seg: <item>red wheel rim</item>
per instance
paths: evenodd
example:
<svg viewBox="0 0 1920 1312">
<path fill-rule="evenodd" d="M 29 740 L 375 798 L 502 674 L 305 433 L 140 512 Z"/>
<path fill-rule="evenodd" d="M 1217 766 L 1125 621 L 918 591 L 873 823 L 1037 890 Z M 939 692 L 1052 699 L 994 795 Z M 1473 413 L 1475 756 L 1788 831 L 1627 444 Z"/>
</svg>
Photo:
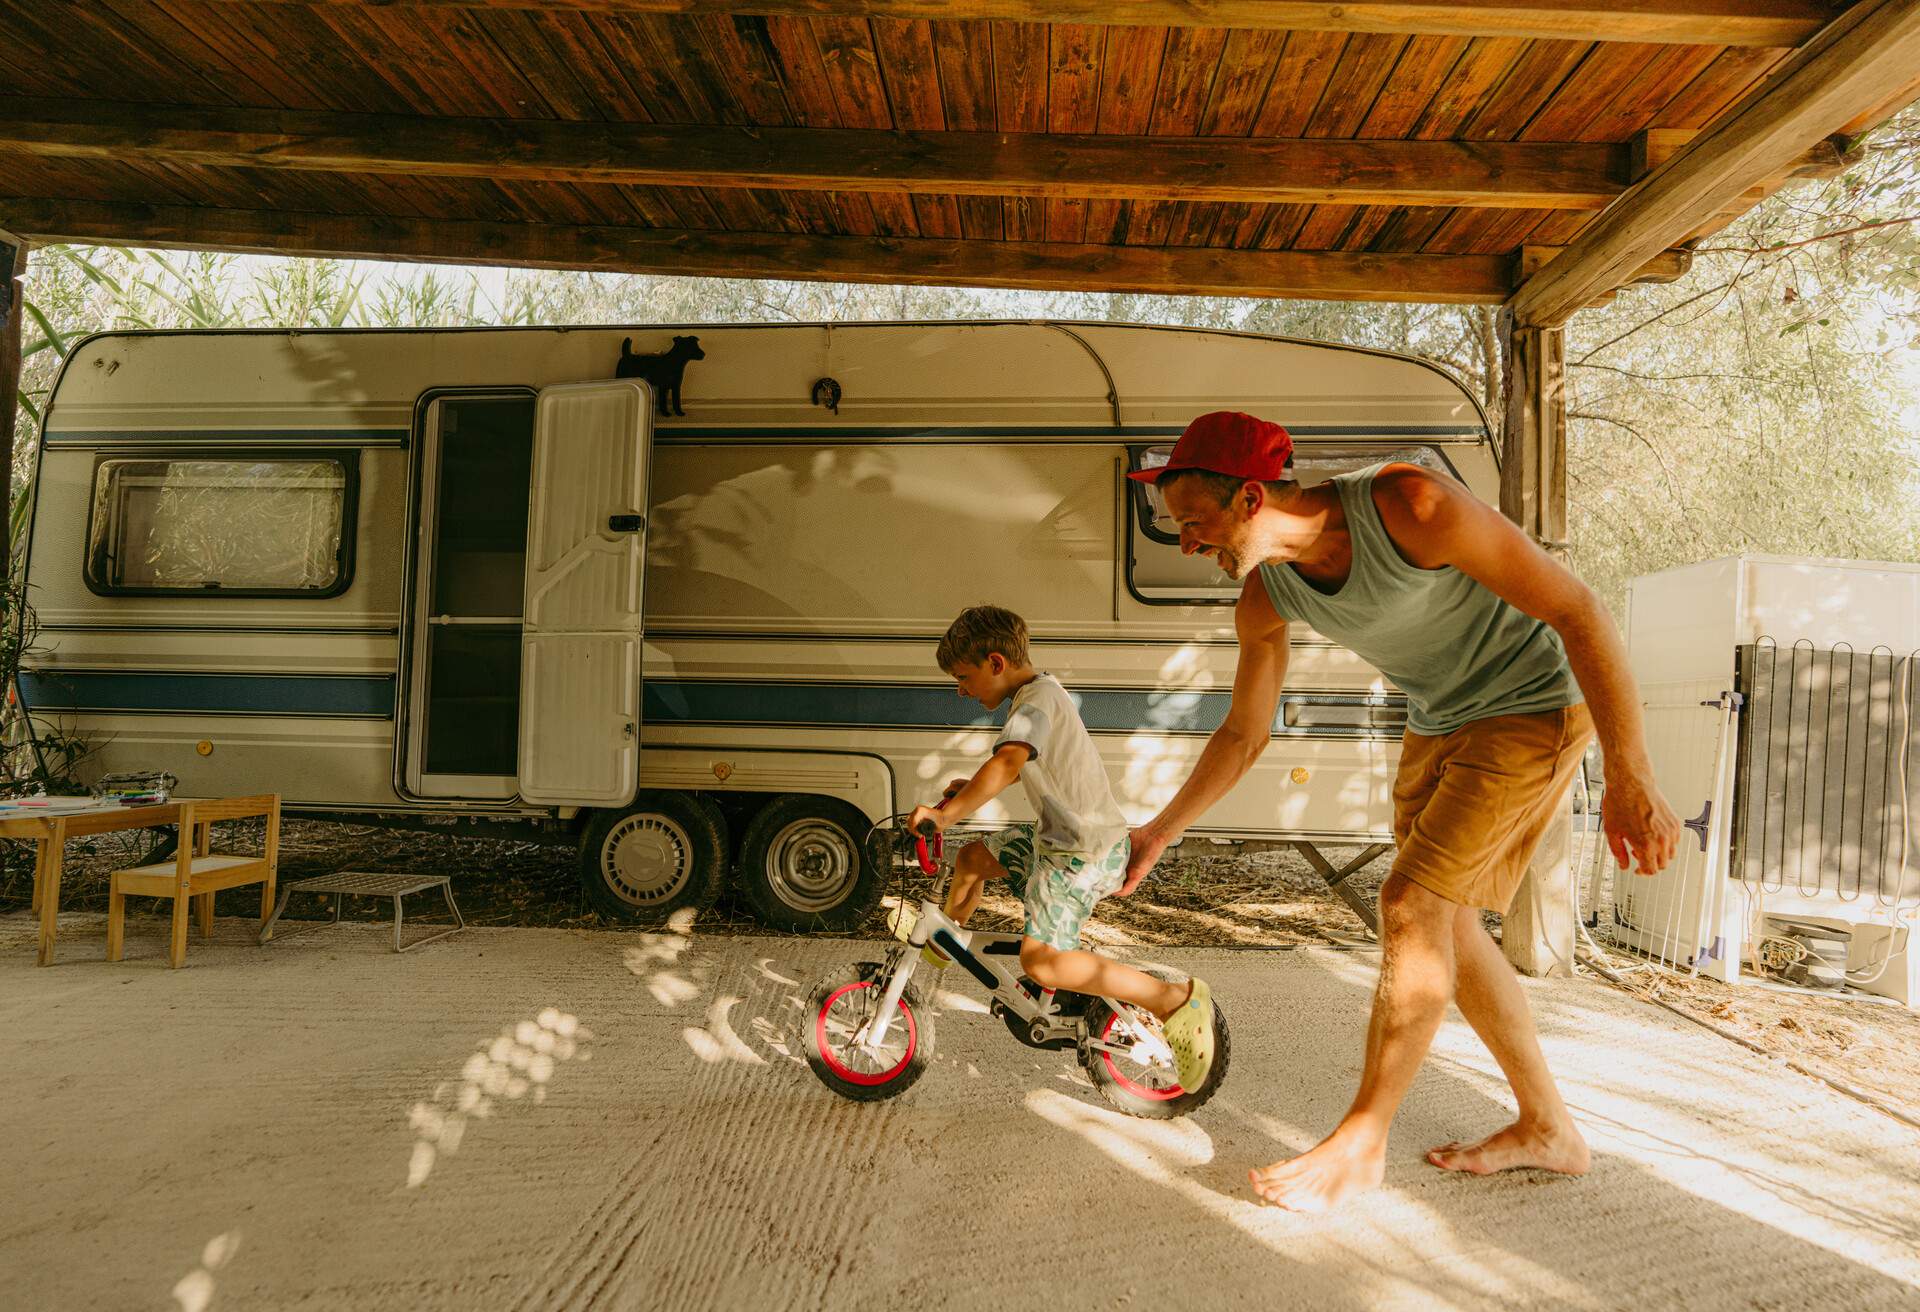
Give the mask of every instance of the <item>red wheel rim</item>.
<svg viewBox="0 0 1920 1312">
<path fill-rule="evenodd" d="M 1116 1084 L 1130 1094 L 1144 1100 L 1158 1102 L 1169 1101 L 1182 1095 L 1185 1091 L 1177 1082 L 1165 1087 L 1155 1087 L 1143 1084 L 1127 1076 L 1115 1061 L 1113 1052 L 1103 1048 L 1100 1055 L 1110 1076 Z M 1101 1035 L 1102 1042 L 1110 1041 L 1110 1037 L 1121 1020 L 1117 1014 L 1110 1013 Z"/>
<path fill-rule="evenodd" d="M 874 988 L 873 981 L 859 981 L 841 987 L 828 997 L 816 1016 L 815 1025 L 816 1045 L 823 1061 L 836 1077 L 853 1084 L 870 1087 L 886 1083 L 900 1074 L 912 1059 L 917 1049 L 917 1025 L 910 1007 L 903 997 L 898 1004 L 899 1013 L 905 1019 L 907 1039 L 903 1055 L 894 1066 L 876 1073 L 856 1071 L 841 1061 L 831 1045 L 827 1031 L 827 1018 L 834 1006 L 842 997 L 856 990 Z"/>
</svg>

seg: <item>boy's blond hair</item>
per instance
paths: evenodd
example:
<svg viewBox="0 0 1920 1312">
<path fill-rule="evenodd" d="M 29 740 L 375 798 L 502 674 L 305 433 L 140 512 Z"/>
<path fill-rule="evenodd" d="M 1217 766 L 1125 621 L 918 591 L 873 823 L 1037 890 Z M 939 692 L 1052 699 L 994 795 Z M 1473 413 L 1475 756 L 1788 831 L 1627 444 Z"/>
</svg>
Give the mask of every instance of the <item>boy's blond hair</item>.
<svg viewBox="0 0 1920 1312">
<path fill-rule="evenodd" d="M 993 605 L 980 605 L 966 609 L 953 621 L 936 650 L 936 660 L 942 670 L 951 674 L 958 663 L 983 664 L 991 653 L 998 652 L 1015 666 L 1029 665 L 1028 630 L 1025 621 L 1015 613 Z"/>
</svg>

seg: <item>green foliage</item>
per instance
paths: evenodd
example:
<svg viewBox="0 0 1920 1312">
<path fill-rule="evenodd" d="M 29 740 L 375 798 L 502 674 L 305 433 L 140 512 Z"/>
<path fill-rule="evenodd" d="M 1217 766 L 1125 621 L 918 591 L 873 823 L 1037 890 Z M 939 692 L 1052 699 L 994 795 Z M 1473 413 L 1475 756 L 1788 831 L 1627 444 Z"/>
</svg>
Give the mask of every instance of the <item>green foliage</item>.
<svg viewBox="0 0 1920 1312">
<path fill-rule="evenodd" d="M 0 797 L 39 793 L 74 794 L 87 791 L 76 776 L 77 768 L 93 753 L 94 745 L 88 740 L 43 717 L 29 715 L 10 695 L 0 707 Z M 0 689 L 13 691 L 23 659 L 37 654 L 38 623 L 23 581 L 17 578 L 0 583 Z"/>
</svg>

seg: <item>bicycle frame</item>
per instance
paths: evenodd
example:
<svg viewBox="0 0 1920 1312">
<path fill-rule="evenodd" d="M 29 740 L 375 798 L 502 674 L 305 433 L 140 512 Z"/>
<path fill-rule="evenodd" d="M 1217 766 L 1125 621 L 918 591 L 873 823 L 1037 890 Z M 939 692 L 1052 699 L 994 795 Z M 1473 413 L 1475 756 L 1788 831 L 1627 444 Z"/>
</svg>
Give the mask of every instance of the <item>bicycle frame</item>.
<svg viewBox="0 0 1920 1312">
<path fill-rule="evenodd" d="M 1019 962 L 1022 934 L 965 930 L 949 918 L 939 902 L 924 898 L 919 905 L 919 916 L 904 946 L 890 949 L 884 967 L 888 980 L 878 1007 L 856 1042 L 874 1046 L 883 1043 L 898 1012 L 899 1000 L 922 960 L 918 949 L 931 945 L 986 988 L 997 1004 L 1029 1025 L 1029 1039 L 1038 1046 L 1058 1041 L 1079 1042 L 1081 1017 L 1064 1013 L 1052 989 L 1043 989 L 1037 999 L 1022 986 Z M 1126 1041 L 1120 1045 L 1090 1034 L 1086 1039 L 1094 1048 L 1172 1064 L 1172 1054 L 1158 1028 L 1140 1024 L 1135 1008 L 1103 994 L 1101 999 L 1122 1021 Z M 920 865 L 930 874 L 938 867 L 928 852 L 926 838 L 917 839 Z"/>
</svg>

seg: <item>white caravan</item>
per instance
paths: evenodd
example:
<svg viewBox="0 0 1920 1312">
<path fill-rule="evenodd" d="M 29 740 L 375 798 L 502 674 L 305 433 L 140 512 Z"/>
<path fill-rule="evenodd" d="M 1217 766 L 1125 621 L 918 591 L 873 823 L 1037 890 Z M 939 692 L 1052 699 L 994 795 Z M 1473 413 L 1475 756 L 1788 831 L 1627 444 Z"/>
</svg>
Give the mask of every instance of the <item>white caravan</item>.
<svg viewBox="0 0 1920 1312">
<path fill-rule="evenodd" d="M 75 346 L 47 405 L 27 565 L 46 650 L 22 681 L 28 704 L 98 742 L 91 770 L 169 769 L 190 796 L 278 791 L 300 812 L 413 823 L 513 822 L 579 842 L 583 886 L 606 914 L 647 921 L 711 898 L 727 873 L 768 924 L 829 929 L 855 924 L 878 897 L 883 861 L 862 842 L 870 828 L 978 764 L 994 726 L 932 662 L 934 643 L 960 608 L 989 600 L 1027 617 L 1039 663 L 1075 693 L 1129 814 L 1145 819 L 1184 777 L 1227 706 L 1235 661 L 1230 583 L 1161 529 L 1152 492 L 1121 474 L 1159 458 L 1196 413 L 1242 408 L 1289 427 L 1305 481 L 1392 457 L 1442 467 L 1491 500 L 1499 482 L 1483 412 L 1462 384 L 1429 363 L 1375 352 L 1244 334 L 1111 324 L 988 322 L 765 326 L 108 333 Z M 1305 841 L 1385 841 L 1404 702 L 1370 666 L 1308 631 L 1297 630 L 1276 744 L 1197 835 Z M 704 355 L 684 364 L 682 414 L 659 415 L 648 384 L 613 374 L 630 350 L 665 352 L 674 335 L 695 336 Z M 986 821 L 1021 814 L 1018 789 Z"/>
</svg>

